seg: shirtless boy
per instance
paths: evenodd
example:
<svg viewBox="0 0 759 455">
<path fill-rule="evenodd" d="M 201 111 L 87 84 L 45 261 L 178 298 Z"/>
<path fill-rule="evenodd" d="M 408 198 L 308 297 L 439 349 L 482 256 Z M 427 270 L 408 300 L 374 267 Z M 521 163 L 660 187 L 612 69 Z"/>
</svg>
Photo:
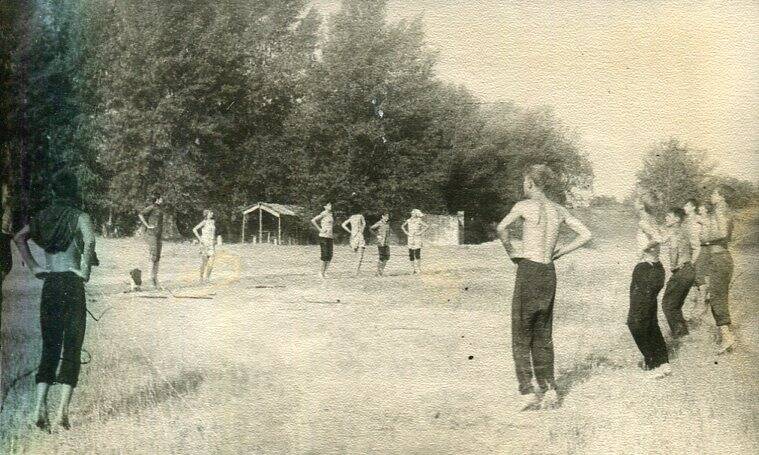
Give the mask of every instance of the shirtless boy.
<svg viewBox="0 0 759 455">
<path fill-rule="evenodd" d="M 84 285 L 89 279 L 92 265 L 97 265 L 97 259 L 94 253 L 95 243 L 94 229 L 89 215 L 77 209 L 78 189 L 76 177 L 67 170 L 54 175 L 52 186 L 55 198 L 51 206 L 37 214 L 28 225 L 23 227 L 14 238 L 22 258 L 37 278 L 44 280 L 40 306 L 40 321 L 42 336 L 42 354 L 36 378 L 37 386 L 37 401 L 35 411 L 37 428 L 49 431 L 46 400 L 50 384 L 61 383 L 63 387 L 57 424 L 65 429 L 69 428 L 68 410 L 73 390 L 77 385 L 81 363 L 80 356 L 86 328 L 86 303 Z M 45 251 L 46 267 L 41 267 L 32 255 L 28 243 L 30 239 Z M 60 364 L 60 372 L 55 373 Z"/>
<path fill-rule="evenodd" d="M 377 276 L 384 276 L 384 271 L 390 256 L 389 245 L 389 213 L 384 213 L 379 221 L 370 227 L 370 230 L 376 234 L 377 238 L 378 253 Z"/>
<path fill-rule="evenodd" d="M 639 197 L 634 203 L 639 216 L 637 236 L 637 263 L 633 272 L 630 287 L 630 297 L 627 324 L 633 338 L 643 357 L 643 368 L 649 372 L 652 378 L 663 378 L 671 373 L 669 362 L 667 347 L 660 329 L 657 316 L 658 304 L 658 295 L 664 286 L 665 272 L 660 259 L 660 253 L 662 238 L 653 216 L 652 204 L 647 200 Z"/>
<path fill-rule="evenodd" d="M 496 228 L 509 257 L 517 264 L 517 270 L 512 303 L 512 347 L 517 379 L 521 396 L 520 411 L 541 405 L 546 409 L 559 405 L 554 374 L 554 349 L 552 337 L 553 310 L 556 288 L 555 260 L 585 245 L 591 238 L 591 233 L 587 227 L 560 205 L 550 200 L 543 192 L 555 175 L 547 165 L 532 165 L 524 174 L 523 186 L 526 199 L 518 202 Z M 520 248 L 515 248 L 509 238 L 508 227 L 519 219 L 523 220 L 523 236 Z M 559 227 L 564 223 L 577 234 L 573 241 L 557 249 Z M 536 393 L 532 383 L 533 374 L 540 389 L 540 394 Z"/>
<path fill-rule="evenodd" d="M 729 186 L 723 185 L 714 189 L 710 197 L 714 208 L 711 224 L 712 229 L 711 236 L 707 243 L 706 247 L 709 251 L 710 301 L 713 316 L 720 333 L 720 345 L 717 353 L 722 354 L 731 350 L 735 344 L 736 340 L 731 328 L 731 320 L 729 308 L 729 289 L 733 274 L 733 261 L 729 248 L 729 243 L 732 239 L 733 227 L 733 222 L 729 207 L 726 201 L 732 194 L 733 190 Z"/>
<path fill-rule="evenodd" d="M 350 246 L 356 255 L 357 256 L 356 265 L 354 276 L 359 276 L 360 271 L 365 251 L 366 245 L 364 234 L 366 223 L 364 216 L 356 210 L 354 212 L 341 226 L 350 236 Z"/>
</svg>

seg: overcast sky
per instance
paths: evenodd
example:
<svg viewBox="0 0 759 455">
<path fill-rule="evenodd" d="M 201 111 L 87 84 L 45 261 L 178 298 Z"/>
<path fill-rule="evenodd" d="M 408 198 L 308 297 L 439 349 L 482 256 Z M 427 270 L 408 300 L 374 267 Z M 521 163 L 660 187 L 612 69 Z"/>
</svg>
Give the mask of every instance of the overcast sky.
<svg viewBox="0 0 759 455">
<path fill-rule="evenodd" d="M 694 147 L 706 149 L 718 162 L 718 172 L 756 181 L 759 172 L 759 1 L 728 2 L 600 1 L 521 2 L 490 0 L 390 0 L 389 19 L 423 17 L 428 44 L 439 51 L 438 75 L 445 80 L 465 85 L 484 101 L 513 101 L 524 106 L 551 106 L 565 125 L 577 132 L 594 166 L 596 193 L 623 196 L 632 188 L 642 155 L 652 144 L 674 135 Z M 319 0 L 314 2 L 323 14 L 336 10 L 339 0 Z"/>
</svg>

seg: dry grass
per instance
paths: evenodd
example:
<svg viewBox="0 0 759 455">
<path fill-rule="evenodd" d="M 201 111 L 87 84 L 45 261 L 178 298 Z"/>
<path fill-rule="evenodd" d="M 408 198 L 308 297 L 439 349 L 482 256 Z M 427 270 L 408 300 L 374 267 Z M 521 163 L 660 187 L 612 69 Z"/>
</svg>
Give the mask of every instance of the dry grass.
<svg viewBox="0 0 759 455">
<path fill-rule="evenodd" d="M 149 299 L 120 292 L 128 288 L 125 270 L 142 265 L 143 247 L 137 240 L 102 240 L 98 249 L 103 263 L 89 287 L 91 310 L 97 315 L 108 309 L 99 324 L 90 319 L 85 346 L 94 359 L 85 368 L 71 408 L 73 430 L 46 435 L 28 428 L 34 377 L 23 378 L 8 394 L 1 417 L 1 453 L 646 453 L 757 453 L 757 364 L 757 290 L 756 250 L 736 255 L 737 278 L 732 300 L 743 348 L 727 358 L 712 355 L 714 329 L 709 323 L 698 327 L 691 342 L 673 359 L 674 377 L 657 383 L 645 380 L 635 366 L 638 355 L 624 324 L 632 257 L 609 239 L 560 263 L 555 328 L 558 380 L 562 387 L 563 407 L 553 412 L 512 413 L 515 384 L 510 352 L 509 304 L 514 269 L 496 245 L 426 248 L 423 254 L 426 274 L 413 277 L 403 248 L 394 248 L 386 279 L 372 278 L 376 250 L 368 248 L 365 277 L 351 280 L 350 250 L 338 246 L 333 277 L 325 282 L 316 279 L 317 247 L 225 246 L 212 287 L 193 286 L 199 258 L 194 246 L 168 243 L 163 264 L 165 284 L 181 295 L 215 294 L 213 300 Z M 17 269 L 6 283 L 6 312 L 2 334 L 7 356 L 2 375 L 7 379 L 35 366 L 39 341 L 36 315 L 39 287 Z"/>
</svg>

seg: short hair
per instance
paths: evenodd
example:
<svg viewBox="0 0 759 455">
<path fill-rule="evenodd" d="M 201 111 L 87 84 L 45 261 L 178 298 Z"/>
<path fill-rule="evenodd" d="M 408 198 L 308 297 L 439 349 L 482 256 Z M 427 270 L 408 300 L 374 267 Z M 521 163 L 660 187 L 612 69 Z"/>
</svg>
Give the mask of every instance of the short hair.
<svg viewBox="0 0 759 455">
<path fill-rule="evenodd" d="M 212 210 L 208 209 L 204 209 L 203 212 L 203 217 L 206 218 L 208 217 L 209 213 L 212 213 Z"/>
<path fill-rule="evenodd" d="M 685 216 L 685 214 L 684 210 L 680 207 L 672 207 L 667 210 L 667 212 L 676 216 L 681 220 L 683 220 Z"/>
<path fill-rule="evenodd" d="M 732 200 L 735 194 L 735 190 L 732 186 L 725 184 L 718 184 L 715 189 L 725 200 L 729 204 Z"/>
<path fill-rule="evenodd" d="M 75 174 L 69 169 L 64 169 L 55 173 L 52 178 L 51 187 L 54 196 L 60 198 L 74 200 L 78 199 L 79 195 L 79 189 L 78 180 Z"/>
<path fill-rule="evenodd" d="M 556 178 L 556 174 L 550 167 L 545 164 L 535 164 L 528 167 L 523 173 L 525 177 L 529 177 L 532 182 L 539 188 L 542 190 L 546 189 L 552 181 Z"/>
<path fill-rule="evenodd" d="M 697 199 L 693 198 L 688 198 L 690 199 L 687 199 L 684 205 L 687 205 L 688 203 L 692 204 L 694 208 L 697 208 L 699 205 L 699 203 Z"/>
</svg>

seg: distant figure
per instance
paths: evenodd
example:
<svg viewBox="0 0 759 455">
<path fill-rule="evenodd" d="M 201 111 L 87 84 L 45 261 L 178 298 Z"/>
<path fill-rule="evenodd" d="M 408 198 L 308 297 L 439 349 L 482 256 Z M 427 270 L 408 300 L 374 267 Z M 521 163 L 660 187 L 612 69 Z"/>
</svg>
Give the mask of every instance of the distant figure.
<svg viewBox="0 0 759 455">
<path fill-rule="evenodd" d="M 332 204 L 328 203 L 324 206 L 324 210 L 318 215 L 311 219 L 311 224 L 319 231 L 320 245 L 320 258 L 322 262 L 320 273 L 321 278 L 327 278 L 327 270 L 333 257 L 334 242 L 333 238 L 334 218 L 332 212 Z"/>
<path fill-rule="evenodd" d="M 718 350 L 719 354 L 725 353 L 732 349 L 736 341 L 731 329 L 731 320 L 729 308 L 729 289 L 733 272 L 733 262 L 728 243 L 732 240 L 733 222 L 729 207 L 725 198 L 731 196 L 733 190 L 729 186 L 721 185 L 712 191 L 711 199 L 714 209 L 710 224 L 712 228 L 710 238 L 706 243 L 709 252 L 710 302 L 713 316 L 720 332 L 720 345 Z"/>
<path fill-rule="evenodd" d="M 639 216 L 637 239 L 638 262 L 634 269 L 630 286 L 630 303 L 627 324 L 633 338 L 644 358 L 642 367 L 654 378 L 662 378 L 672 373 L 669 362 L 667 347 L 659 326 L 657 314 L 658 308 L 658 295 L 664 286 L 665 272 L 660 260 L 660 252 L 662 239 L 658 228 L 652 215 L 653 211 L 651 203 L 639 197 L 634 203 Z"/>
<path fill-rule="evenodd" d="M 670 208 L 665 215 L 666 231 L 662 238 L 663 242 L 668 248 L 671 275 L 666 285 L 662 303 L 662 307 L 669 326 L 673 339 L 678 339 L 688 334 L 688 329 L 682 309 L 688 294 L 695 282 L 695 270 L 694 263 L 700 255 L 699 227 L 695 221 L 695 205 L 688 201 L 685 206 L 690 215 L 686 215 L 686 211 L 678 207 Z"/>
<path fill-rule="evenodd" d="M 151 282 L 156 289 L 160 288 L 158 278 L 159 265 L 162 249 L 162 238 L 164 213 L 163 208 L 163 198 L 159 195 L 155 195 L 153 199 L 153 203 L 142 210 L 139 214 L 139 219 L 146 229 L 145 233 L 145 237 L 148 248 L 151 264 Z"/>
<path fill-rule="evenodd" d="M 203 210 L 204 220 L 193 228 L 193 232 L 199 241 L 201 253 L 200 280 L 202 282 L 209 279 L 212 271 L 215 258 L 216 236 L 216 229 L 213 210 Z"/>
<path fill-rule="evenodd" d="M 366 227 L 366 222 L 364 216 L 359 213 L 355 213 L 348 218 L 341 226 L 344 230 L 350 234 L 350 244 L 351 248 L 357 256 L 356 268 L 355 270 L 354 277 L 359 275 L 365 251 L 366 245 L 364 235 L 364 231 Z"/>
<path fill-rule="evenodd" d="M 511 260 L 517 264 L 517 269 L 512 304 L 512 347 L 517 379 L 521 396 L 520 411 L 533 408 L 542 404 L 545 409 L 558 406 L 558 397 L 554 375 L 554 347 L 552 337 L 553 312 L 556 289 L 556 275 L 554 261 L 586 244 L 591 238 L 591 233 L 583 223 L 569 213 L 567 209 L 549 199 L 544 192 L 548 185 L 556 176 L 547 165 L 532 165 L 524 174 L 523 188 L 526 199 L 515 204 L 511 211 L 498 225 L 497 232 Z M 508 227 L 520 218 L 523 222 L 523 237 L 518 252 L 509 238 Z M 578 235 L 569 243 L 557 249 L 559 229 L 563 223 Z M 543 397 L 535 392 L 532 382 L 533 373 Z"/>
<path fill-rule="evenodd" d="M 409 258 L 412 264 L 413 270 L 413 274 L 421 273 L 421 250 L 423 243 L 423 236 L 430 226 L 422 220 L 424 214 L 418 209 L 411 210 L 411 217 L 404 222 L 401 227 L 403 231 L 407 236 L 407 242 L 409 253 Z"/>
<path fill-rule="evenodd" d="M 371 231 L 375 232 L 377 237 L 378 255 L 377 276 L 384 276 L 384 271 L 390 256 L 389 243 L 389 213 L 384 213 L 379 221 L 370 227 Z"/>
<path fill-rule="evenodd" d="M 86 328 L 86 303 L 84 283 L 90 279 L 91 266 L 98 264 L 95 249 L 94 227 L 88 214 L 78 209 L 78 185 L 75 175 L 67 171 L 62 171 L 53 176 L 52 187 L 55 199 L 51 205 L 39 213 L 17 233 L 14 240 L 23 259 L 37 278 L 44 280 L 40 306 L 40 322 L 42 338 L 42 354 L 36 378 L 37 386 L 37 399 L 35 414 L 37 427 L 49 431 L 46 399 L 50 385 L 57 382 L 63 385 L 58 424 L 65 429 L 69 428 L 68 410 L 73 390 L 77 385 L 81 366 L 81 350 Z M 46 267 L 41 267 L 31 253 L 28 243 L 30 239 L 45 251 Z"/>
</svg>

